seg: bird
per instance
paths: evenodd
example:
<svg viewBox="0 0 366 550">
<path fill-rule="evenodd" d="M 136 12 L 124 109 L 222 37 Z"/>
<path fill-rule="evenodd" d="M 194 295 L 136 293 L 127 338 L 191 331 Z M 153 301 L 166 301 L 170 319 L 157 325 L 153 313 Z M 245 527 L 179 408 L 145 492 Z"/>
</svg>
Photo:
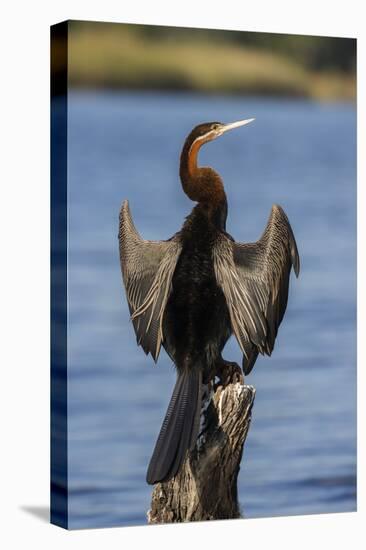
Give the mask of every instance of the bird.
<svg viewBox="0 0 366 550">
<path fill-rule="evenodd" d="M 157 362 L 162 345 L 176 367 L 176 382 L 147 471 L 146 482 L 151 485 L 169 480 L 177 475 L 189 451 L 194 450 L 199 432 L 203 385 L 217 381 L 221 385 L 244 380 L 243 375 L 251 372 L 259 354 L 271 356 L 278 330 L 287 306 L 290 273 L 292 268 L 298 278 L 300 262 L 296 241 L 287 216 L 280 205 L 273 205 L 264 232 L 257 242 L 249 243 L 236 242 L 226 230 L 228 204 L 222 178 L 212 167 L 198 165 L 198 152 L 203 145 L 234 129 L 252 123 L 252 118 L 230 123 L 211 122 L 198 124 L 186 138 L 180 157 L 180 178 L 183 191 L 195 205 L 178 232 L 168 239 L 157 241 L 143 239 L 135 228 L 127 199 L 122 203 L 119 219 L 119 246 L 122 277 L 137 344 Z M 226 361 L 222 355 L 223 348 L 231 335 L 235 336 L 242 353 L 242 370 L 236 362 Z"/>
</svg>

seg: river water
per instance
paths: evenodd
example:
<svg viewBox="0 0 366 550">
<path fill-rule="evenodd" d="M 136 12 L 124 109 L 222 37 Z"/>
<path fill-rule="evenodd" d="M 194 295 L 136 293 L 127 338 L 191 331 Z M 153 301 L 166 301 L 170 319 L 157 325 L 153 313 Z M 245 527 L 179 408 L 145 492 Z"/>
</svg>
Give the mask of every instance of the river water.
<svg viewBox="0 0 366 550">
<path fill-rule="evenodd" d="M 246 382 L 256 387 L 256 400 L 239 476 L 239 499 L 245 518 L 351 511 L 356 510 L 356 111 L 352 104 L 322 104 L 305 101 L 201 96 L 192 94 L 108 93 L 71 92 L 69 99 L 68 155 L 69 192 L 69 271 L 68 276 L 69 316 L 68 343 L 69 377 L 68 426 L 69 524 L 71 528 L 145 524 L 152 489 L 145 482 L 146 470 L 176 376 L 164 350 L 157 366 L 136 346 L 121 279 L 118 249 L 118 211 L 123 200 L 128 197 L 136 226 L 145 239 L 166 239 L 179 229 L 192 204 L 181 190 L 178 174 L 179 153 L 187 133 L 199 122 L 217 120 L 225 122 L 252 117 L 257 121 L 203 147 L 199 163 L 212 166 L 223 176 L 229 201 L 228 231 L 239 241 L 255 241 L 264 229 L 272 203 L 280 203 L 288 215 L 296 237 L 301 258 L 301 274 L 298 280 L 292 275 L 288 309 L 280 329 L 272 358 L 260 357 Z M 241 361 L 238 345 L 231 338 L 224 354 L 229 360 Z"/>
</svg>

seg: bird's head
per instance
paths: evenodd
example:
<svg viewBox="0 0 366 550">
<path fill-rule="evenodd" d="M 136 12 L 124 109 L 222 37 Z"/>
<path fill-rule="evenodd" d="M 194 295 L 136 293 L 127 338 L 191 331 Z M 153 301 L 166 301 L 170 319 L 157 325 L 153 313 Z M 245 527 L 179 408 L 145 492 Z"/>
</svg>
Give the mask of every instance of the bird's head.
<svg viewBox="0 0 366 550">
<path fill-rule="evenodd" d="M 194 146 L 200 146 L 209 141 L 211 141 L 222 135 L 226 132 L 233 129 L 247 124 L 255 120 L 254 118 L 249 118 L 251 119 L 242 120 L 231 123 L 224 124 L 219 122 L 215 122 L 203 123 L 196 126 L 191 132 L 187 139 L 190 144 L 190 149 Z"/>
<path fill-rule="evenodd" d="M 191 132 L 185 141 L 181 155 L 180 164 L 180 177 L 184 191 L 191 200 L 206 204 L 216 205 L 225 203 L 226 197 L 223 184 L 219 174 L 209 167 L 199 167 L 197 163 L 198 152 L 203 144 L 213 140 L 230 130 L 247 124 L 253 121 L 253 118 L 226 124 L 218 122 L 203 123 L 196 126 Z"/>
</svg>

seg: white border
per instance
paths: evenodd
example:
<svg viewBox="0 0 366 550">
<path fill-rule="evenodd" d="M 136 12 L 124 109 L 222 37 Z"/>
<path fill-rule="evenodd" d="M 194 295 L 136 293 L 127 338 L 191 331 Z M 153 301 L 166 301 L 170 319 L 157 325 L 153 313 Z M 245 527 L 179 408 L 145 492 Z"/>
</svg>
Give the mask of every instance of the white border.
<svg viewBox="0 0 366 550">
<path fill-rule="evenodd" d="M 82 543 L 88 548 L 121 548 L 121 543 L 180 548 L 188 544 L 220 547 L 224 544 L 250 548 L 266 547 L 286 549 L 362 548 L 361 526 L 365 519 L 365 420 L 365 369 L 359 368 L 358 392 L 359 498 L 358 513 L 254 520 L 217 522 L 186 525 L 123 528 L 66 532 L 25 511 L 22 506 L 44 507 L 48 504 L 49 478 L 49 171 L 49 25 L 65 19 L 81 19 L 279 32 L 357 37 L 359 58 L 358 97 L 365 98 L 365 47 L 362 3 L 355 0 L 337 4 L 333 1 L 306 0 L 301 3 L 290 1 L 223 2 L 186 0 L 182 2 L 144 1 L 125 2 L 65 0 L 57 4 L 34 0 L 30 2 L 13 1 L 2 7 L 1 53 L 1 132 L 4 137 L 1 150 L 1 311 L 2 315 L 1 350 L 1 521 L 0 538 L 2 548 L 22 548 L 34 545 L 37 549 L 80 548 Z M 361 335 L 365 332 L 364 314 L 365 294 L 361 284 L 365 279 L 365 246 L 361 246 L 365 233 L 365 191 L 360 182 L 365 182 L 365 120 L 365 99 L 358 101 L 358 122 L 359 183 L 358 192 L 359 231 L 359 366 L 366 364 Z"/>
</svg>

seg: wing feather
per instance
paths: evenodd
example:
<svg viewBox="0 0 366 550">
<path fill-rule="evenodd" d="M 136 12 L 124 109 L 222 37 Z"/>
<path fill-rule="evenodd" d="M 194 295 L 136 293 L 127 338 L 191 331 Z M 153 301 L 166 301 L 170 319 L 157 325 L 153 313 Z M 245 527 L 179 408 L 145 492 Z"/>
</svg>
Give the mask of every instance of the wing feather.
<svg viewBox="0 0 366 550">
<path fill-rule="evenodd" d="M 232 328 L 248 364 L 248 373 L 254 364 L 258 352 L 269 355 L 272 353 L 279 326 L 283 318 L 287 305 L 290 271 L 293 266 L 296 276 L 299 276 L 300 262 L 296 242 L 288 219 L 282 208 L 277 205 L 273 205 L 267 225 L 261 238 L 256 243 L 235 243 L 222 234 L 214 248 L 213 253 L 214 265 L 216 278 L 224 293 L 229 310 Z"/>
<path fill-rule="evenodd" d="M 146 354 L 151 353 L 155 361 L 158 357 L 163 339 L 162 325 L 165 308 L 171 289 L 171 282 L 179 255 L 181 250 L 181 246 L 178 234 L 168 241 L 151 241 L 142 239 L 138 233 L 133 223 L 127 199 L 121 206 L 119 226 L 119 246 L 122 275 L 126 292 L 130 313 L 137 339 L 137 343 L 142 346 Z"/>
</svg>

